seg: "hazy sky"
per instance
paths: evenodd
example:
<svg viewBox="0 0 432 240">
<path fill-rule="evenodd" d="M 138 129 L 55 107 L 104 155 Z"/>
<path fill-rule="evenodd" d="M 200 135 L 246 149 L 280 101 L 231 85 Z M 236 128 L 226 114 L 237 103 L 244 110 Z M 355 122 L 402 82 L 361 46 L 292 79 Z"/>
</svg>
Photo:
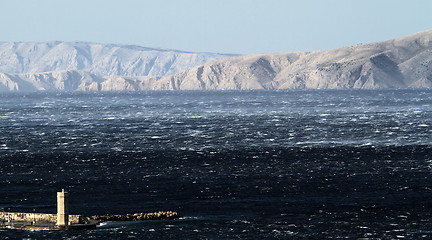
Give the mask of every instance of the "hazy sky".
<svg viewBox="0 0 432 240">
<path fill-rule="evenodd" d="M 236 53 L 248 53 L 315 50 L 326 49 L 375 41 L 379 41 L 410 34 L 432 28 L 432 0 L 426 0 L 251 0 L 78 0 L 0 0 L 0 41 L 46 41 L 50 40 L 132 44 L 141 46 L 205 52 Z"/>
</svg>

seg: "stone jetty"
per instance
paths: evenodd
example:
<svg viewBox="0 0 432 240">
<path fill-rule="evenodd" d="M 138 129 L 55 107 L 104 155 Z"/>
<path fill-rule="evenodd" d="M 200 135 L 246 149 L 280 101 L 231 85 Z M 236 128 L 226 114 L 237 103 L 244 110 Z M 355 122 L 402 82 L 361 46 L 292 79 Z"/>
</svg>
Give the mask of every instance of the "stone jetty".
<svg viewBox="0 0 432 240">
<path fill-rule="evenodd" d="M 112 215 L 90 216 L 90 217 L 79 215 L 69 215 L 68 193 L 63 190 L 57 193 L 57 214 L 36 213 L 36 212 L 31 213 L 19 212 L 5 212 L 3 208 L 0 212 L 0 228 L 13 228 L 39 230 L 66 230 L 89 229 L 95 229 L 100 223 L 110 221 L 110 222 L 127 221 L 159 220 L 172 220 L 182 218 L 177 212 L 169 211 L 161 211 L 149 213 L 139 213 L 120 215 Z"/>
<path fill-rule="evenodd" d="M 139 213 L 120 215 L 111 215 L 93 216 L 89 217 L 89 220 L 94 220 L 103 222 L 106 221 L 133 221 L 154 220 L 169 220 L 178 219 L 182 217 L 176 212 L 170 211 L 157 211 L 159 212 L 147 213 Z"/>
</svg>

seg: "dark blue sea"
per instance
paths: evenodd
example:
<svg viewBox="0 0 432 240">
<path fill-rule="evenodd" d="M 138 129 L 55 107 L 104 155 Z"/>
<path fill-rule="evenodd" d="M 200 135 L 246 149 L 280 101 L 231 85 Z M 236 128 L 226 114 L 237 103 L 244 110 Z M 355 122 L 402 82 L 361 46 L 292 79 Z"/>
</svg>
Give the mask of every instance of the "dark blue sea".
<svg viewBox="0 0 432 240">
<path fill-rule="evenodd" d="M 292 90 L 288 91 L 176 91 L 89 93 L 0 93 L 0 207 L 8 211 L 16 211 L 56 213 L 56 192 L 64 189 L 70 193 L 69 205 L 71 214 L 95 215 L 119 214 L 165 210 L 177 211 L 184 218 L 177 220 L 109 223 L 94 230 L 60 232 L 0 229 L 0 239 L 337 239 L 432 239 L 432 90 Z"/>
</svg>

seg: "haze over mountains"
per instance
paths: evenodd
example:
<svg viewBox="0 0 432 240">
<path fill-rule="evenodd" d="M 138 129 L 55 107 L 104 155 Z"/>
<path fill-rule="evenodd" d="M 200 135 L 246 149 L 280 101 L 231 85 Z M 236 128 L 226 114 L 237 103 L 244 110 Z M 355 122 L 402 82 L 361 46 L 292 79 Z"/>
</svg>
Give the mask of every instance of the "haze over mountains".
<svg viewBox="0 0 432 240">
<path fill-rule="evenodd" d="M 319 89 L 380 88 L 432 88 L 432 29 L 408 36 L 376 43 L 364 44 L 336 49 L 311 52 L 295 52 L 258 54 L 239 56 L 203 53 L 188 53 L 176 51 L 158 50 L 132 46 L 111 45 L 84 43 L 49 42 L 45 43 L 0 43 L 0 91 L 65 90 L 69 91 L 132 90 L 179 90 L 266 89 L 300 89 L 304 88 Z"/>
<path fill-rule="evenodd" d="M 65 90 L 72 91 L 92 83 L 98 83 L 104 81 L 110 77 L 121 76 L 134 77 L 141 76 L 158 77 L 178 72 L 209 61 L 229 57 L 234 55 L 207 53 L 192 53 L 173 50 L 155 49 L 136 46 L 79 42 L 56 42 L 35 43 L 27 42 L 13 43 L 0 43 L 0 91 L 17 91 L 22 90 L 26 91 L 41 90 Z"/>
</svg>

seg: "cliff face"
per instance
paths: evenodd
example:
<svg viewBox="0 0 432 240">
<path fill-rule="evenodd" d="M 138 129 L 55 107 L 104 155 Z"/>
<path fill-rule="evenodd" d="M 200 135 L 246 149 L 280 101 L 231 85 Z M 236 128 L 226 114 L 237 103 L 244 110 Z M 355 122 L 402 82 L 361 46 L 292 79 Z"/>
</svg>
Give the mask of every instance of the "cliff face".
<svg viewBox="0 0 432 240">
<path fill-rule="evenodd" d="M 51 91 L 55 91 L 59 90 L 64 91 L 73 91 L 91 84 L 101 82 L 106 79 L 84 71 L 63 71 L 61 72 L 52 72 L 40 73 L 30 74 L 32 73 L 24 74 L 10 74 L 0 73 L 0 91 L 41 91 L 46 90 Z"/>
<path fill-rule="evenodd" d="M 41 73 L 31 74 L 10 74 L 0 73 L 0 91 L 64 91 L 132 91 L 149 89 L 153 89 L 152 87 L 156 78 L 144 77 L 124 77 L 120 76 L 102 77 L 90 73 L 85 71 L 80 71 L 73 70 L 69 71 L 61 71 Z"/>
<path fill-rule="evenodd" d="M 318 89 L 361 88 L 427 88 L 432 86 L 432 30 L 430 30 L 409 36 L 387 41 L 315 52 L 299 52 L 268 54 L 261 54 L 235 57 L 201 65 L 171 76 L 161 78 L 156 85 L 161 89 L 292 89 L 305 88 Z"/>
<path fill-rule="evenodd" d="M 432 29 L 408 36 L 386 41 L 314 52 L 294 52 L 250 55 L 230 57 L 226 55 L 187 53 L 157 50 L 138 47 L 79 43 L 64 43 L 58 42 L 34 44 L 18 44 L 6 43 L 0 44 L 0 91 L 33 91 L 37 90 L 96 91 L 150 90 L 183 90 L 262 89 L 297 89 L 301 88 L 320 89 L 365 88 L 432 88 Z"/>
</svg>

